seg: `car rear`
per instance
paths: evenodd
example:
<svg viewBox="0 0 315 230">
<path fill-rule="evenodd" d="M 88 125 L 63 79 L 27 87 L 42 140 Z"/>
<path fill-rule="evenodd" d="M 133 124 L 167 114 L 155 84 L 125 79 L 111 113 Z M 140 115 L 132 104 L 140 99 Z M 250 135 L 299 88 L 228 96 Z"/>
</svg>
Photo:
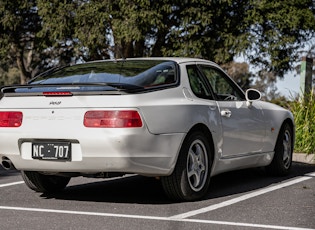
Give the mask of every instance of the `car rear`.
<svg viewBox="0 0 315 230">
<path fill-rule="evenodd" d="M 12 86 L 3 88 L 0 103 L 0 156 L 4 167 L 8 168 L 13 167 L 19 170 L 38 171 L 56 173 L 75 173 L 87 175 L 93 175 L 104 172 L 111 172 L 134 173 L 146 175 L 165 175 L 169 174 L 175 163 L 177 153 L 184 134 L 176 133 L 155 134 L 150 132 L 144 115 L 141 109 L 145 96 L 162 90 L 173 89 L 178 82 L 175 71 L 176 64 L 163 61 L 152 63 L 132 63 L 126 68 L 121 68 L 125 63 L 119 63 L 119 69 L 114 68 L 115 63 L 110 62 L 106 70 L 106 64 L 100 63 L 86 65 L 82 65 L 77 69 L 70 67 L 38 77 L 25 86 Z M 173 81 L 166 82 L 167 75 L 172 75 Z M 138 68 L 138 73 L 133 72 L 133 68 Z M 112 73 L 110 67 L 115 69 L 116 70 Z M 118 71 L 125 72 L 121 75 Z M 155 78 L 162 75 L 161 79 Z M 139 65 L 144 67 L 139 69 Z"/>
</svg>

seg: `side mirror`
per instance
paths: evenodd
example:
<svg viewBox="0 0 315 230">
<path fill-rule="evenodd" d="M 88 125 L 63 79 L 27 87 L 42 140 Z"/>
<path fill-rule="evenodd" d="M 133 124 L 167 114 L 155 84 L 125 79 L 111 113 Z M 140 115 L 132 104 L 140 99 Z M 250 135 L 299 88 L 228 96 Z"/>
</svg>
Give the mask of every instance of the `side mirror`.
<svg viewBox="0 0 315 230">
<path fill-rule="evenodd" d="M 245 97 L 247 101 L 247 106 L 250 107 L 251 107 L 253 101 L 260 100 L 261 98 L 261 94 L 258 90 L 254 89 L 248 89 L 247 91 L 246 89 Z"/>
</svg>

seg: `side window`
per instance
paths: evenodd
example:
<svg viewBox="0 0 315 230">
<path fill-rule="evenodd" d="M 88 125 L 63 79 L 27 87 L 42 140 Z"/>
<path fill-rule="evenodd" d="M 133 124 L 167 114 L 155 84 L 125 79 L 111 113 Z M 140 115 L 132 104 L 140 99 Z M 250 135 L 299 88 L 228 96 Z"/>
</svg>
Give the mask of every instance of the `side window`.
<svg viewBox="0 0 315 230">
<path fill-rule="evenodd" d="M 196 65 L 188 65 L 186 68 L 191 88 L 193 92 L 197 97 L 209 99 L 213 99 L 212 96 L 211 92 L 209 90 L 206 85 L 206 83 L 204 79 L 200 74 Z"/>
<path fill-rule="evenodd" d="M 217 100 L 224 100 L 228 101 L 245 100 L 244 95 L 242 91 L 235 85 L 236 84 L 230 80 L 223 72 L 219 70 L 209 66 L 200 66 L 201 69 L 210 84 L 215 95 Z"/>
</svg>

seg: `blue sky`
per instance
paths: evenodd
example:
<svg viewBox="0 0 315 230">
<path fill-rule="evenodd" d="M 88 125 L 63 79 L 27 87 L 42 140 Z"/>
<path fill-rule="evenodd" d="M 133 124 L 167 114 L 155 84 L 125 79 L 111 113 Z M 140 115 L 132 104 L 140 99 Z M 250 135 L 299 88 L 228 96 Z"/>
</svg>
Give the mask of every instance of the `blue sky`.
<svg viewBox="0 0 315 230">
<path fill-rule="evenodd" d="M 278 79 L 277 82 L 276 87 L 277 85 L 278 90 L 277 92 L 281 93 L 281 95 L 288 97 L 286 98 L 294 97 L 299 94 L 300 88 L 300 75 L 294 75 L 293 73 L 289 73 L 285 75 L 283 79 Z"/>
</svg>

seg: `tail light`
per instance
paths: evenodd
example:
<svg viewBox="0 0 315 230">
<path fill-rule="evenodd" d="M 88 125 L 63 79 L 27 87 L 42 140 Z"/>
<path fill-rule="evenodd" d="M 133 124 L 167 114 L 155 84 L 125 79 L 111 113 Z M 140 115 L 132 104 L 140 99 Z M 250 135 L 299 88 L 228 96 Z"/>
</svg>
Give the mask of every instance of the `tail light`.
<svg viewBox="0 0 315 230">
<path fill-rule="evenodd" d="M 22 112 L 14 111 L 3 111 L 5 112 L 0 112 L 0 127 L 20 127 L 22 123 L 23 116 Z"/>
<path fill-rule="evenodd" d="M 84 120 L 84 126 L 88 127 L 101 128 L 131 128 L 142 127 L 142 121 L 140 116 L 138 112 L 133 110 L 118 110 L 116 111 L 88 111 L 85 113 Z"/>
<path fill-rule="evenodd" d="M 74 95 L 70 92 L 64 91 L 66 92 L 43 92 L 42 94 L 45 96 L 70 96 Z"/>
</svg>

